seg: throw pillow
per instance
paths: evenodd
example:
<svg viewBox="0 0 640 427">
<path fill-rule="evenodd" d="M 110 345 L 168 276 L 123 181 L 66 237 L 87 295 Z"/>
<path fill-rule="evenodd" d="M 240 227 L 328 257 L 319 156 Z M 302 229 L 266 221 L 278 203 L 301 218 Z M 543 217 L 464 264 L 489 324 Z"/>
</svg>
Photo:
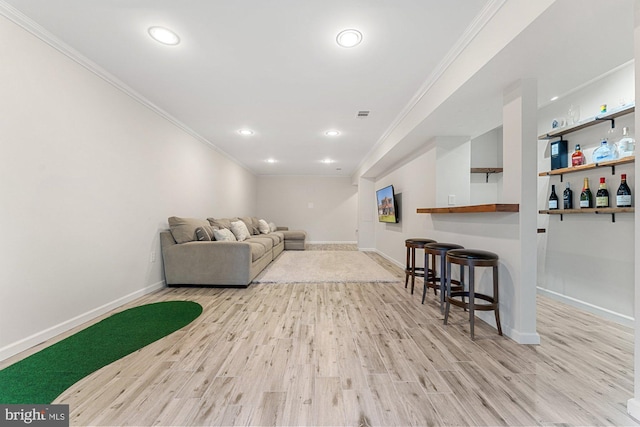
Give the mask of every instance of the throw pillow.
<svg viewBox="0 0 640 427">
<path fill-rule="evenodd" d="M 268 234 L 271 230 L 268 224 L 264 219 L 260 219 L 259 222 L 259 232 L 262 234 Z"/>
<path fill-rule="evenodd" d="M 197 240 L 196 231 L 197 227 L 209 226 L 209 224 L 206 220 L 202 220 L 194 218 L 183 218 L 174 216 L 167 219 L 168 220 L 170 231 L 175 241 L 179 244 Z"/>
<path fill-rule="evenodd" d="M 268 224 L 271 232 L 275 232 L 277 229 L 277 228 L 275 224 L 276 223 L 271 222 Z"/>
<path fill-rule="evenodd" d="M 209 226 L 204 226 L 202 227 L 198 227 L 196 230 L 196 234 L 198 242 L 199 241 L 210 241 L 215 239 L 213 233 L 213 227 Z"/>
<path fill-rule="evenodd" d="M 231 231 L 238 241 L 243 241 L 250 237 L 250 233 L 246 225 L 243 221 L 239 220 L 231 223 Z"/>
<path fill-rule="evenodd" d="M 214 229 L 213 232 L 216 241 L 236 241 L 236 239 L 234 235 L 230 230 L 223 228 L 221 229 Z"/>
<path fill-rule="evenodd" d="M 257 229 L 258 228 L 254 228 L 253 221 L 251 217 L 241 217 L 240 220 L 245 224 L 250 235 L 260 234 L 259 233 Z"/>
<path fill-rule="evenodd" d="M 211 218 L 207 218 L 211 226 L 221 229 L 225 228 L 230 230 L 231 225 L 230 225 L 232 221 L 237 221 L 237 218 L 222 218 L 216 219 L 209 217 Z"/>
</svg>

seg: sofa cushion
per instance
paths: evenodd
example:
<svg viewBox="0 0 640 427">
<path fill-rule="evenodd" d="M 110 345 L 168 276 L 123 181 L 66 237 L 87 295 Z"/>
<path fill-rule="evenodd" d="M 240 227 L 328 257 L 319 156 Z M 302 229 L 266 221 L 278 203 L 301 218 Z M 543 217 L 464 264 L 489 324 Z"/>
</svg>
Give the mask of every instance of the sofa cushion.
<svg viewBox="0 0 640 427">
<path fill-rule="evenodd" d="M 252 262 L 254 262 L 264 256 L 267 251 L 267 250 L 262 244 L 255 242 L 248 241 L 251 247 L 251 250 Z"/>
<path fill-rule="evenodd" d="M 259 235 L 261 236 L 252 236 L 249 240 L 248 238 L 248 242 L 252 243 L 256 243 L 260 244 L 265 247 L 266 250 L 271 250 L 275 244 L 273 240 L 263 235 Z"/>
<path fill-rule="evenodd" d="M 251 234 L 248 229 L 246 225 L 241 219 L 237 221 L 231 222 L 231 230 L 234 235 L 238 241 L 243 241 L 250 237 Z"/>
<path fill-rule="evenodd" d="M 267 234 L 271 231 L 269 226 L 265 219 L 259 219 L 258 224 L 258 229 L 261 235 L 262 234 Z"/>
<path fill-rule="evenodd" d="M 217 227 L 220 229 L 226 229 L 230 230 L 231 228 L 231 222 L 239 220 L 236 218 L 222 218 L 216 219 L 209 217 L 211 218 L 207 218 L 207 220 L 213 228 Z"/>
<path fill-rule="evenodd" d="M 302 230 L 283 230 L 282 232 L 284 236 L 285 240 L 305 240 L 306 238 L 306 232 Z"/>
<path fill-rule="evenodd" d="M 205 220 L 193 218 L 185 218 L 173 216 L 173 217 L 168 218 L 168 221 L 171 233 L 175 241 L 179 244 L 197 240 L 196 229 L 200 227 L 209 226 L 210 224 Z"/>
<path fill-rule="evenodd" d="M 239 219 L 245 224 L 250 235 L 254 235 L 259 234 L 258 228 L 254 226 L 254 223 L 252 217 L 240 217 Z"/>
<path fill-rule="evenodd" d="M 274 222 L 272 222 L 268 223 L 268 224 L 270 228 L 270 231 L 273 232 L 277 230 L 277 228 Z"/>
<path fill-rule="evenodd" d="M 196 230 L 196 236 L 198 241 L 210 241 L 215 240 L 215 238 L 213 232 L 213 227 L 209 225 L 205 226 L 199 227 Z"/>
<path fill-rule="evenodd" d="M 234 235 L 231 231 L 225 228 L 221 228 L 223 229 L 214 229 L 213 232 L 216 241 L 235 241 L 237 240 Z"/>
<path fill-rule="evenodd" d="M 255 237 L 264 238 L 268 238 L 272 240 L 273 244 L 273 246 L 277 246 L 283 239 L 281 237 L 274 233 L 271 233 L 267 234 L 261 234 L 258 236 Z"/>
</svg>

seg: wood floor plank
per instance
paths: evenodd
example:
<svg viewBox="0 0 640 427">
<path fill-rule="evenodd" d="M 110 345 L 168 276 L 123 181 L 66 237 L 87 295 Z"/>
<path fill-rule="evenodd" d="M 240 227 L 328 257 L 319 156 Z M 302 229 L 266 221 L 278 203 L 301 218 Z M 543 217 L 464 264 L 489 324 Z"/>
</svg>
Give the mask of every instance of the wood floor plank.
<svg viewBox="0 0 640 427">
<path fill-rule="evenodd" d="M 404 270 L 377 254 L 367 254 L 400 280 L 393 283 L 256 284 L 244 289 L 194 288 L 165 288 L 123 306 L 118 311 L 144 303 L 178 299 L 199 302 L 204 308 L 202 315 L 186 327 L 88 376 L 60 395 L 55 403 L 70 403 L 71 425 L 219 425 L 230 426 L 263 425 L 330 426 L 427 425 L 639 425 L 626 414 L 626 399 L 633 397 L 633 330 L 538 295 L 537 299 L 539 346 L 520 345 L 497 335 L 496 330 L 478 319 L 475 342 L 470 340 L 468 314 L 459 309 L 452 310 L 450 325 L 443 325 L 438 301 L 430 291 L 423 305 L 420 280 L 413 295 L 404 286 Z M 6 366 L 62 338 L 57 338 L 0 364 Z M 332 245 L 316 245 L 321 250 L 329 250 Z"/>
</svg>

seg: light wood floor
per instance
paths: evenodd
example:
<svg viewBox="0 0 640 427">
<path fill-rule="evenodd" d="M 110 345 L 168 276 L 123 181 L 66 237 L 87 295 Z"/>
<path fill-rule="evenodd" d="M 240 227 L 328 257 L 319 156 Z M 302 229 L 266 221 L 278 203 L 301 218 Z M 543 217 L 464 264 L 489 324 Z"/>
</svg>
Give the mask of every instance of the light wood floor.
<svg viewBox="0 0 640 427">
<path fill-rule="evenodd" d="M 469 339 L 467 319 L 462 311 L 453 307 L 450 326 L 443 326 L 436 297 L 430 293 L 424 306 L 420 304 L 421 289 L 412 296 L 404 287 L 402 270 L 374 254 L 370 255 L 399 276 L 398 284 L 369 283 L 253 285 L 246 289 L 168 288 L 138 300 L 132 305 L 183 298 L 201 303 L 205 312 L 187 327 L 85 378 L 61 395 L 56 402 L 70 404 L 72 425 L 212 425 L 309 426 L 552 425 L 637 425 L 626 414 L 626 401 L 633 396 L 633 331 L 538 295 L 538 329 L 543 343 L 538 346 L 519 345 L 496 334 L 495 330 L 478 320 L 475 343 Z"/>
</svg>

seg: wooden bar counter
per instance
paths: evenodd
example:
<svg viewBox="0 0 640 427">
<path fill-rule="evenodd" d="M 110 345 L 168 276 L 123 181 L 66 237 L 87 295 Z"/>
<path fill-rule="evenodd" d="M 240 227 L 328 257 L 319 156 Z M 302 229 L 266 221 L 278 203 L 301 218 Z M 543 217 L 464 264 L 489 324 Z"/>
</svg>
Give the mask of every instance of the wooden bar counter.
<svg viewBox="0 0 640 427">
<path fill-rule="evenodd" d="M 445 214 L 468 213 L 495 213 L 499 212 L 508 213 L 519 212 L 519 204 L 484 204 L 480 205 L 456 206 L 449 207 L 431 208 L 418 208 L 416 213 L 435 214 Z"/>
</svg>

